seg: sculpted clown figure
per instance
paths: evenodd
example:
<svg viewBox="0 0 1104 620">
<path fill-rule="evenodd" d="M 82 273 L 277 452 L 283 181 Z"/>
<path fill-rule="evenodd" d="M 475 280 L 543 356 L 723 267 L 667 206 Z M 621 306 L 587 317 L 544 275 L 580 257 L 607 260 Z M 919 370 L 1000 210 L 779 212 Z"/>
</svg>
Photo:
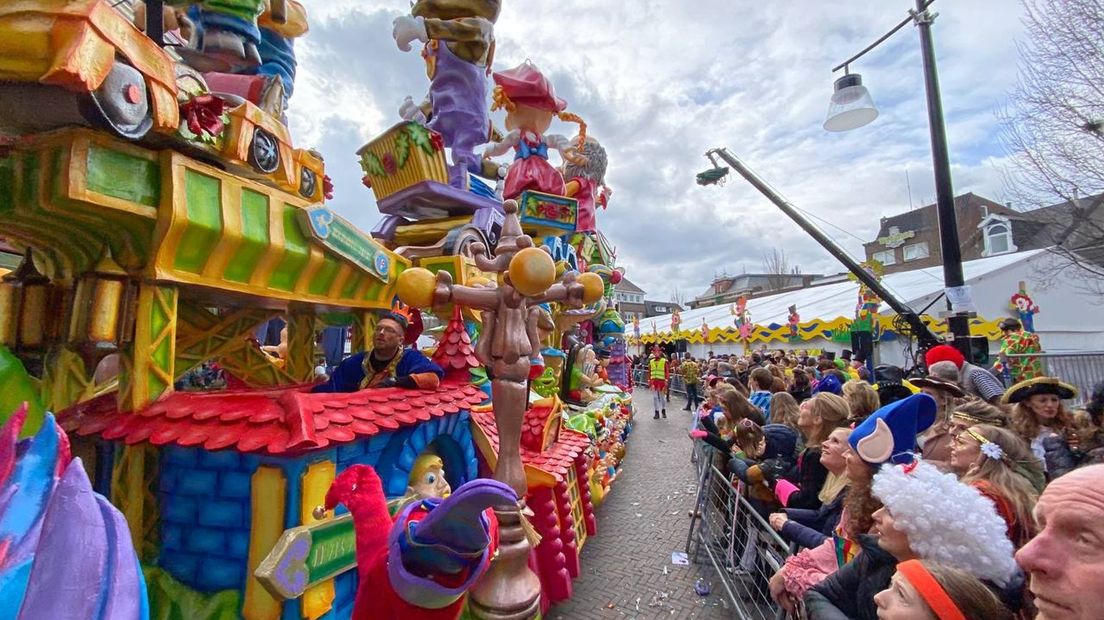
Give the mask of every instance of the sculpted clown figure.
<svg viewBox="0 0 1104 620">
<path fill-rule="evenodd" d="M 554 118 L 580 124 L 579 141 L 586 142 L 586 125 L 578 116 L 564 112 L 567 103 L 556 96 L 552 85 L 536 66 L 527 61 L 513 69 L 493 74 L 495 84 L 493 109 L 506 109 L 505 126 L 509 132 L 504 139 L 489 146 L 484 153 L 485 157 L 496 157 L 514 149 L 516 153 L 514 162 L 510 165 L 505 178 L 504 199 L 516 199 L 524 190 L 533 190 L 556 195 L 564 195 L 566 190 L 563 174 L 548 162 L 548 148 L 557 149 L 564 159 L 576 165 L 586 165 L 587 159 L 578 153 L 577 145 L 562 135 L 546 134 Z"/>
<path fill-rule="evenodd" d="M 359 581 L 352 619 L 357 620 L 451 620 L 459 617 L 464 605 L 465 595 L 487 571 L 498 547 L 498 522 L 491 508 L 516 506 L 516 494 L 507 485 L 493 480 L 477 479 L 463 485 L 445 498 L 429 497 L 404 503 L 393 518 L 390 514 L 380 480 L 374 469 L 365 465 L 353 465 L 337 476 L 326 497 L 324 509 L 331 512 L 338 504 L 344 504 L 352 515 L 356 536 L 356 550 Z M 428 486 L 418 484 L 425 492 L 439 493 L 441 477 Z M 427 457 L 421 464 L 427 475 L 436 463 Z"/>
<path fill-rule="evenodd" d="M 411 14 L 394 19 L 393 36 L 399 48 L 408 52 L 414 39 L 425 43 L 422 54 L 425 59 L 430 85 L 429 93 L 421 105 L 416 105 L 408 96 L 399 110 L 404 119 L 421 122 L 440 134 L 452 153 L 453 166 L 450 172 L 450 185 L 465 188 L 468 172 L 494 178 L 497 174 L 497 166 L 489 162 L 485 171 L 483 159 L 474 152 L 476 147 L 487 142 L 490 135 L 490 120 L 486 104 L 487 78 L 493 59 L 495 42 L 493 29 L 500 12 L 500 0 L 417 0 L 411 8 Z"/>
<path fill-rule="evenodd" d="M 586 164 L 566 163 L 563 168 L 563 176 L 566 182 L 565 195 L 576 199 L 578 203 L 578 211 L 576 230 L 580 232 L 597 230 L 596 223 L 596 210 L 599 205 L 605 210 L 612 192 L 605 184 L 605 175 L 607 167 L 607 155 L 605 150 L 594 137 L 578 136 L 572 141 L 576 144 L 581 144 L 582 155 L 586 158 Z"/>
</svg>

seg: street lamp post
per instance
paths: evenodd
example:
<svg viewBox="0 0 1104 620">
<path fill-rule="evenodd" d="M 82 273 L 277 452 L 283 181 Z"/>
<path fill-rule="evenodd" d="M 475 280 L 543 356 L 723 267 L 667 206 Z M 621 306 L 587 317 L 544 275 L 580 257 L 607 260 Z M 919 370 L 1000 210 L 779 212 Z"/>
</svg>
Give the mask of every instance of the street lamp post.
<svg viewBox="0 0 1104 620">
<path fill-rule="evenodd" d="M 916 9 L 892 30 L 851 58 L 834 68 L 833 72 L 843 68 L 846 74 L 837 81 L 825 128 L 830 131 L 842 131 L 858 128 L 874 120 L 877 114 L 869 95 L 857 74 L 849 74 L 849 65 L 911 22 L 918 27 L 921 45 L 936 194 L 936 202 L 945 290 L 948 298 L 948 323 L 956 347 L 972 362 L 968 313 L 953 311 L 952 300 L 965 300 L 964 278 L 948 151 L 931 26 L 936 15 L 927 8 L 935 0 L 916 0 Z"/>
</svg>

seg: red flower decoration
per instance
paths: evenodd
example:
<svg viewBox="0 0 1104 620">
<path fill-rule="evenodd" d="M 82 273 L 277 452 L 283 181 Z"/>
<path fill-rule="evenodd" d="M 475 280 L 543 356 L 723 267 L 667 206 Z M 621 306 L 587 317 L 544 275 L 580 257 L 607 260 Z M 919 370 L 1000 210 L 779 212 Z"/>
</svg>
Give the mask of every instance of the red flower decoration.
<svg viewBox="0 0 1104 620">
<path fill-rule="evenodd" d="M 225 103 L 221 98 L 208 94 L 194 97 L 180 106 L 181 115 L 185 117 L 189 131 L 198 136 L 202 136 L 205 132 L 213 137 L 221 135 L 224 129 L 224 124 L 221 119 L 225 108 Z"/>
<path fill-rule="evenodd" d="M 362 184 L 366 187 L 370 189 L 372 188 L 372 183 L 369 175 L 365 174 L 362 178 Z"/>
<path fill-rule="evenodd" d="M 386 153 L 382 159 L 382 163 L 386 172 L 390 175 L 394 175 L 397 171 L 397 167 L 395 159 L 391 153 Z"/>
<path fill-rule="evenodd" d="M 430 140 L 433 147 L 435 151 L 439 151 L 443 150 L 444 146 L 443 138 L 441 134 L 432 130 L 430 133 Z"/>
<path fill-rule="evenodd" d="M 331 177 L 328 175 L 324 175 L 323 180 L 323 191 L 324 197 L 328 200 L 333 198 L 334 192 L 334 186 Z"/>
</svg>

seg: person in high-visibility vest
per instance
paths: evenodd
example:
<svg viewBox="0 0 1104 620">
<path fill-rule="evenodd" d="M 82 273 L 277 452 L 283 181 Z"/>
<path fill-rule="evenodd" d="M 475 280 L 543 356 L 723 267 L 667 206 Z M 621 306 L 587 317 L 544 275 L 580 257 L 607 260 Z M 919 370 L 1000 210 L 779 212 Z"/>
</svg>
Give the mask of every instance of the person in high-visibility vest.
<svg viewBox="0 0 1104 620">
<path fill-rule="evenodd" d="M 653 402 L 655 409 L 654 419 L 659 419 L 661 416 L 666 419 L 665 402 L 665 396 L 666 388 L 669 377 L 668 360 L 664 357 L 661 349 L 657 345 L 652 352 L 652 357 L 649 361 L 649 380 L 650 386 L 653 392 Z"/>
</svg>

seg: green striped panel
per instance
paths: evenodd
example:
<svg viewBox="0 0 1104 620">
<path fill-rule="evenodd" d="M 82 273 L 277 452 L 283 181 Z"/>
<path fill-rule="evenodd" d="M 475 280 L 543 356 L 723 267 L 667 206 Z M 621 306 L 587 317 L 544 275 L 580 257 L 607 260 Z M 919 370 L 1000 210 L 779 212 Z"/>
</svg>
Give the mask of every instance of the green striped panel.
<svg viewBox="0 0 1104 620">
<path fill-rule="evenodd" d="M 187 223 L 177 249 L 173 268 L 192 273 L 200 273 L 216 246 L 222 231 L 220 185 L 217 179 L 186 168 L 184 188 L 186 204 Z"/>
<path fill-rule="evenodd" d="M 301 229 L 297 217 L 297 209 L 284 205 L 283 210 L 285 249 L 284 256 L 269 280 L 269 287 L 285 291 L 293 290 L 301 272 L 309 260 L 309 247 L 308 242 Z"/>
<path fill-rule="evenodd" d="M 326 295 L 333 283 L 342 264 L 329 253 L 325 253 L 325 258 L 317 273 L 313 277 L 308 290 L 311 294 L 320 295 Z"/>
<path fill-rule="evenodd" d="M 93 143 L 89 147 L 87 162 L 87 176 L 86 181 L 88 189 L 105 195 L 151 207 L 157 207 L 160 202 L 160 175 L 158 162 L 103 147 Z"/>
<path fill-rule="evenodd" d="M 356 272 L 354 272 L 348 279 L 341 291 L 341 299 L 352 299 L 364 276 Z"/>
<path fill-rule="evenodd" d="M 269 200 L 266 195 L 244 188 L 241 198 L 241 217 L 242 239 L 232 259 L 224 271 L 224 275 L 227 280 L 244 283 L 248 282 L 269 245 Z"/>
<path fill-rule="evenodd" d="M 161 339 L 154 350 L 150 352 L 153 364 L 159 369 L 166 370 L 172 367 L 172 351 L 175 337 L 171 336 Z M 173 318 L 162 309 L 161 304 L 155 302 L 150 307 L 151 314 L 150 318 L 151 332 L 155 338 L 165 330 Z M 147 384 L 151 400 L 155 399 L 170 386 L 152 371 L 147 374 Z M 162 288 L 161 292 L 169 306 L 169 312 L 175 312 L 177 302 L 175 290 Z"/>
</svg>

